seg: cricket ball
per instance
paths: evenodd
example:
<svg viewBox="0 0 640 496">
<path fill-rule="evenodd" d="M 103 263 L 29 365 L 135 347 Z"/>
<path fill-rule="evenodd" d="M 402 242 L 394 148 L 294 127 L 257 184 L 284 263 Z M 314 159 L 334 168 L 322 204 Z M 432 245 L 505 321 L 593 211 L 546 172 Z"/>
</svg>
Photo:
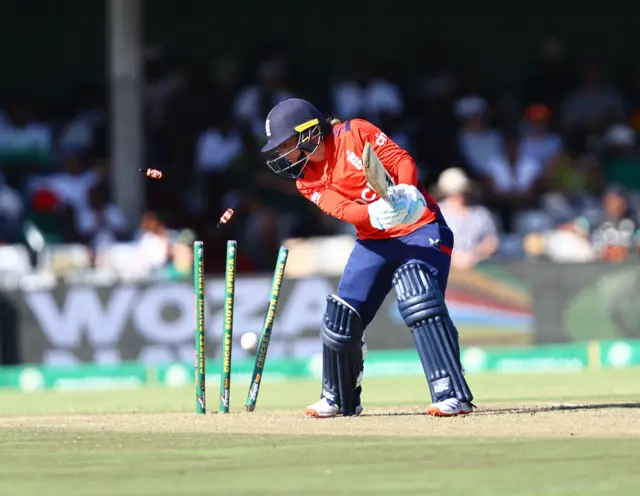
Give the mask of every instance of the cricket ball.
<svg viewBox="0 0 640 496">
<path fill-rule="evenodd" d="M 241 340 L 241 347 L 246 351 L 254 353 L 257 351 L 258 343 L 258 338 L 256 334 L 252 332 L 247 332 L 242 335 Z"/>
</svg>

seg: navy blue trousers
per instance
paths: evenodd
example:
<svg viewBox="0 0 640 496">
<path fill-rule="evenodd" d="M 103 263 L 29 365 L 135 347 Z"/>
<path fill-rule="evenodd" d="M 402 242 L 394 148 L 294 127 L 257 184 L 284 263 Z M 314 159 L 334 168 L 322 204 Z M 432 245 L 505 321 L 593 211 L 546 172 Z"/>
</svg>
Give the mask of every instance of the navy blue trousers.
<svg viewBox="0 0 640 496">
<path fill-rule="evenodd" d="M 360 315 L 365 328 L 373 319 L 391 289 L 391 279 L 395 270 L 405 263 L 421 262 L 428 268 L 437 280 L 443 295 L 446 290 L 451 262 L 450 258 L 453 247 L 453 234 L 440 214 L 436 222 L 426 225 L 410 234 L 402 237 L 382 240 L 357 240 L 349 258 L 340 281 L 337 295 L 355 308 Z"/>
</svg>

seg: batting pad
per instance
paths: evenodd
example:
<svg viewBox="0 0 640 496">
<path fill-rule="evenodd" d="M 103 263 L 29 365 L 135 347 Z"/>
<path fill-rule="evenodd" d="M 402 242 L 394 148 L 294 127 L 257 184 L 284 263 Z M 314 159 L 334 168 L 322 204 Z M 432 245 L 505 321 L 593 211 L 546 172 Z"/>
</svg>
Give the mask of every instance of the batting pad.
<svg viewBox="0 0 640 496">
<path fill-rule="evenodd" d="M 321 329 L 321 337 L 323 344 L 323 395 L 339 406 L 343 415 L 347 416 L 355 414 L 357 381 L 363 365 L 362 343 L 363 327 L 359 314 L 345 301 L 334 295 L 329 295 Z"/>
<path fill-rule="evenodd" d="M 457 331 L 450 317 L 442 294 L 435 278 L 424 264 L 410 263 L 402 266 L 393 274 L 393 286 L 395 290 L 400 314 L 411 331 L 434 402 L 454 397 L 461 401 L 472 402 L 473 396 L 462 372 Z"/>
</svg>

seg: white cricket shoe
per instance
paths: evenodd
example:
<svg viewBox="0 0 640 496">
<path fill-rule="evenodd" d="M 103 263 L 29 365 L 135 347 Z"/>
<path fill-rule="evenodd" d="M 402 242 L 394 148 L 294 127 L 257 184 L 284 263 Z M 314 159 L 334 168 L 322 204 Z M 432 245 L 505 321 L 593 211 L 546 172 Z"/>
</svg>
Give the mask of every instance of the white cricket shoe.
<svg viewBox="0 0 640 496">
<path fill-rule="evenodd" d="M 326 398 L 322 398 L 317 402 L 310 405 L 305 409 L 305 415 L 308 416 L 318 418 L 328 418 L 335 417 L 341 415 L 340 409 L 336 404 L 330 403 Z M 363 407 L 360 405 L 356 406 L 355 414 L 358 415 L 363 411 Z"/>
<path fill-rule="evenodd" d="M 466 402 L 462 402 L 454 398 L 447 398 L 447 399 L 431 404 L 426 413 L 433 416 L 446 417 L 470 414 L 473 410 L 473 404 Z"/>
</svg>

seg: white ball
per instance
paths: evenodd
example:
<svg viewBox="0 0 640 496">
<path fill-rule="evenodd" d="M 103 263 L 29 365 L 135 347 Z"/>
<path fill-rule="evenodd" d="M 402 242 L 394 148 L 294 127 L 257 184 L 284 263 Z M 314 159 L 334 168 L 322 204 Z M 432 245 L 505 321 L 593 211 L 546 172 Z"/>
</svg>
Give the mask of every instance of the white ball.
<svg viewBox="0 0 640 496">
<path fill-rule="evenodd" d="M 241 346 L 245 351 L 256 352 L 258 345 L 258 338 L 256 334 L 252 332 L 248 332 L 243 334 L 241 338 Z"/>
</svg>

